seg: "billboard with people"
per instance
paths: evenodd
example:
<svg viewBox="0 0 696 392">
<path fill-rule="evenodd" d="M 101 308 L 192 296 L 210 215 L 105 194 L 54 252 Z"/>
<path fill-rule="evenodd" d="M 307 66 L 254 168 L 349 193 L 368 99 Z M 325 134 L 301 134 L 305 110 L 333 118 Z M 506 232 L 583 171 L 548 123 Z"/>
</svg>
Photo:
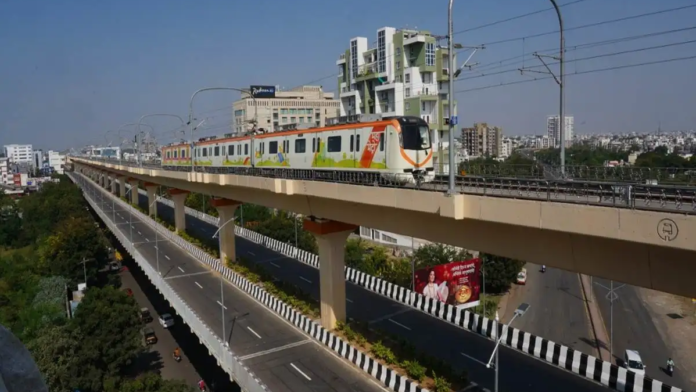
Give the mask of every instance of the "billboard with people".
<svg viewBox="0 0 696 392">
<path fill-rule="evenodd" d="M 479 305 L 480 301 L 480 280 L 481 264 L 480 259 L 476 258 L 464 261 L 458 261 L 417 270 L 415 271 L 414 284 L 416 292 L 421 294 L 428 298 L 436 299 L 441 302 L 446 303 L 461 308 L 467 308 Z"/>
</svg>

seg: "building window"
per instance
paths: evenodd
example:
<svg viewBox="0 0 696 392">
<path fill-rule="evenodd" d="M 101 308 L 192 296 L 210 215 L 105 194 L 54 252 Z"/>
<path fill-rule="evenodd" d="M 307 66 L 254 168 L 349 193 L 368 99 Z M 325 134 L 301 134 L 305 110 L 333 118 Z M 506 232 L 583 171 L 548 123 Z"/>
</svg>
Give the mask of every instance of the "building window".
<svg viewBox="0 0 696 392">
<path fill-rule="evenodd" d="M 405 74 L 405 83 L 410 83 L 410 74 Z"/>
<path fill-rule="evenodd" d="M 405 111 L 409 111 L 410 109 L 410 102 L 406 102 L 405 105 Z"/>
<path fill-rule="evenodd" d="M 396 61 L 396 69 L 399 70 L 401 69 L 401 61 Z"/>
<path fill-rule="evenodd" d="M 296 123 L 296 118 L 297 117 L 293 116 L 290 118 L 290 122 L 292 123 Z"/>
<path fill-rule="evenodd" d="M 357 45 L 357 41 L 353 40 L 350 45 L 351 65 L 351 74 L 353 78 L 357 78 L 358 70 L 358 60 Z"/>
<path fill-rule="evenodd" d="M 282 123 L 285 124 L 287 123 L 288 119 L 287 117 L 282 117 Z"/>
<path fill-rule="evenodd" d="M 410 88 L 406 88 L 405 91 L 405 97 L 410 97 L 411 88 L 410 90 Z"/>
<path fill-rule="evenodd" d="M 399 59 L 400 59 L 402 54 L 402 49 L 401 47 L 397 47 L 395 51 L 396 54 L 394 55 Z"/>
<path fill-rule="evenodd" d="M 273 113 L 273 119 L 276 120 L 278 119 L 278 113 Z"/>
<path fill-rule="evenodd" d="M 386 71 L 386 44 L 385 31 L 383 30 L 378 32 L 378 51 L 377 55 L 378 59 L 378 72 L 381 73 Z"/>
<path fill-rule="evenodd" d="M 304 153 L 306 150 L 306 139 L 296 139 L 295 142 L 295 153 Z"/>
<path fill-rule="evenodd" d="M 425 112 L 426 110 L 426 102 L 422 102 L 422 111 Z"/>
<path fill-rule="evenodd" d="M 426 43 L 425 64 L 427 66 L 434 66 L 435 64 L 435 44 L 431 42 L 427 42 L 429 43 Z"/>
<path fill-rule="evenodd" d="M 269 154 L 277 154 L 278 150 L 278 142 L 276 141 L 272 141 L 270 142 L 269 143 Z"/>
</svg>

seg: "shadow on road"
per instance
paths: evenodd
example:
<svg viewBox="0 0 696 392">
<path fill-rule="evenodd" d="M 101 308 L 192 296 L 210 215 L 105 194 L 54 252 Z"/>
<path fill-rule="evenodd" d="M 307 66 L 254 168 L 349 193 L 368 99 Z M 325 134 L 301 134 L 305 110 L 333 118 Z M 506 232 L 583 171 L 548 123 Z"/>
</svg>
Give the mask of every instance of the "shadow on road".
<svg viewBox="0 0 696 392">
<path fill-rule="evenodd" d="M 177 343 L 196 371 L 209 385 L 215 385 L 216 391 L 227 391 L 240 392 L 239 386 L 230 381 L 230 376 L 218 366 L 215 358 L 208 353 L 208 349 L 200 343 L 198 338 L 182 320 L 150 281 L 134 260 L 119 244 L 117 248 L 124 256 L 123 264 L 128 268 L 130 273 L 152 305 L 154 315 L 168 313 L 174 315 L 176 321 L 174 326 L 168 329 Z M 156 366 L 159 361 L 161 369 L 161 359 L 159 353 L 155 353 L 157 358 L 145 356 L 143 360 L 150 360 L 149 364 L 144 366 Z"/>
<path fill-rule="evenodd" d="M 138 356 L 129 367 L 127 370 L 127 376 L 136 376 L 144 372 L 149 372 L 160 373 L 160 371 L 163 367 L 162 358 L 159 352 L 154 350 L 154 348 L 149 348 Z"/>
</svg>

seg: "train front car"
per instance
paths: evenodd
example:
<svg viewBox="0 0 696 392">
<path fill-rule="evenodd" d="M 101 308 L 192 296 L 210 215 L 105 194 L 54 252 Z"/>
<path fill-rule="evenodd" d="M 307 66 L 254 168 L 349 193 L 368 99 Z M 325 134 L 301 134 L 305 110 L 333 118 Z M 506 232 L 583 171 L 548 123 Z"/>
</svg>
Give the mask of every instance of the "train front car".
<svg viewBox="0 0 696 392">
<path fill-rule="evenodd" d="M 407 116 L 394 118 L 398 123 L 398 155 L 400 173 L 399 177 L 405 182 L 417 184 L 433 181 L 434 177 L 434 170 L 432 145 L 430 137 L 430 130 L 427 123 L 419 117 Z"/>
<path fill-rule="evenodd" d="M 161 148 L 161 166 L 169 170 L 183 171 L 190 170 L 191 162 L 190 145 L 187 143 L 172 143 Z"/>
</svg>

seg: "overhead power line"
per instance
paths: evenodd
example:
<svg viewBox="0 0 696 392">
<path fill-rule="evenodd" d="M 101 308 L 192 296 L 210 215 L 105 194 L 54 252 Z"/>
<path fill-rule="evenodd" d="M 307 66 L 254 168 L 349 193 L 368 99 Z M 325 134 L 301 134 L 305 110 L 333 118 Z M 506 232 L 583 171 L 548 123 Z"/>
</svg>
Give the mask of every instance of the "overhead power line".
<svg viewBox="0 0 696 392">
<path fill-rule="evenodd" d="M 680 11 L 696 7 L 696 4 L 692 4 L 684 6 L 661 10 L 635 15 L 597 22 L 578 26 L 565 28 L 564 32 L 572 31 L 594 27 L 611 24 L 632 20 L 668 13 Z M 517 37 L 494 41 L 483 44 L 484 46 L 488 46 L 505 43 L 535 38 L 559 33 L 559 30 L 555 30 L 547 32 L 529 35 Z"/>
<path fill-rule="evenodd" d="M 453 35 L 456 35 L 477 30 L 498 25 L 501 24 L 521 19 L 539 14 L 549 11 L 554 10 L 554 7 L 549 7 L 531 12 L 500 20 L 480 25 L 462 30 L 453 33 Z M 586 1 L 587 0 L 576 0 L 558 6 L 560 8 L 572 5 Z"/>
<path fill-rule="evenodd" d="M 595 69 L 584 71 L 579 71 L 565 74 L 566 77 L 571 76 L 576 76 L 597 73 L 645 66 L 669 63 L 675 62 L 692 60 L 696 59 L 696 55 L 692 56 L 688 56 L 640 63 L 623 65 Z M 515 85 L 527 83 L 537 82 L 542 80 L 553 79 L 553 76 L 548 76 L 546 77 L 541 77 L 533 79 L 527 79 L 518 81 L 495 84 L 474 88 L 459 90 L 455 91 L 455 93 L 462 93 L 486 90 L 499 87 Z"/>
</svg>

